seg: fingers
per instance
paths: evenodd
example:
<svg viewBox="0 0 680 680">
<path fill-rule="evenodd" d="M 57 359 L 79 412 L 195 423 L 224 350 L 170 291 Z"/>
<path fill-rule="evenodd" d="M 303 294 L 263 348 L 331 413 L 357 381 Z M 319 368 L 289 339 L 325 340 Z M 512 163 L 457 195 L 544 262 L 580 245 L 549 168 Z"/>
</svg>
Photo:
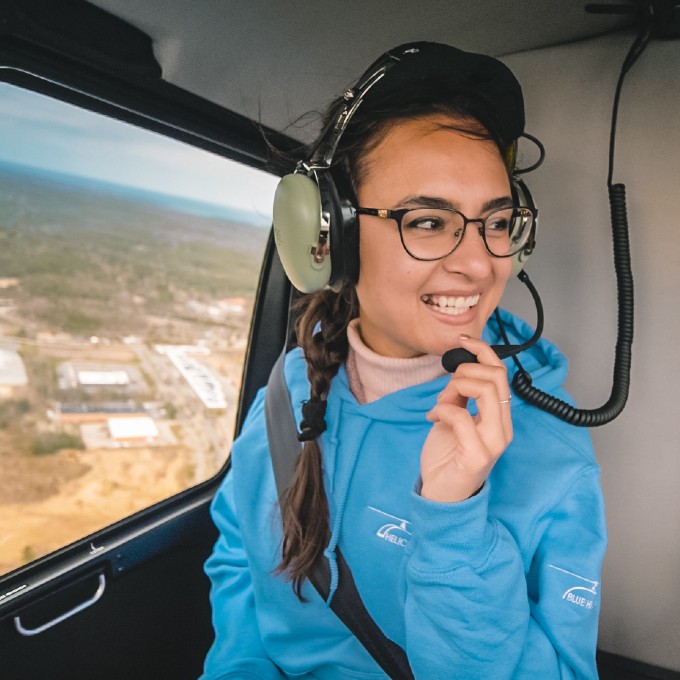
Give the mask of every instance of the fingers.
<svg viewBox="0 0 680 680">
<path fill-rule="evenodd" d="M 472 443 L 468 430 L 472 426 L 486 448 L 499 454 L 504 450 L 512 438 L 512 425 L 509 404 L 500 404 L 499 389 L 494 380 L 475 377 L 457 376 L 446 388 L 446 396 L 441 395 L 436 406 L 428 413 L 428 419 L 433 422 L 444 421 L 452 427 L 454 435 L 462 446 L 467 447 L 462 438 Z M 478 408 L 478 415 L 473 418 L 464 407 L 459 405 L 460 395 L 466 399 L 475 398 Z"/>
<path fill-rule="evenodd" d="M 460 340 L 462 345 L 477 356 L 479 364 L 464 364 L 460 366 L 461 376 L 476 377 L 483 379 L 480 369 L 485 366 L 494 367 L 491 377 L 496 387 L 497 392 L 495 396 L 487 391 L 485 399 L 478 403 L 479 412 L 481 420 L 497 411 L 496 406 L 499 405 L 503 428 L 509 442 L 512 438 L 512 424 L 510 403 L 511 392 L 508 380 L 506 367 L 490 346 L 484 341 L 466 336 L 461 336 Z"/>
<path fill-rule="evenodd" d="M 505 366 L 488 344 L 481 340 L 461 336 L 461 345 L 477 356 L 479 363 L 460 365 L 438 397 L 437 403 L 427 416 L 434 424 L 428 435 L 421 454 L 422 494 L 429 498 L 451 502 L 467 498 L 479 488 L 512 439 L 512 424 L 509 399 L 510 393 Z M 475 399 L 479 413 L 473 417 L 467 410 L 468 399 Z"/>
<path fill-rule="evenodd" d="M 507 371 L 505 367 L 485 367 L 479 364 L 468 364 L 453 383 L 453 389 L 468 399 L 474 398 L 477 403 L 479 424 L 483 428 L 492 423 L 500 422 L 508 440 L 512 438 L 512 424 L 510 404 L 510 389 L 507 378 Z"/>
<path fill-rule="evenodd" d="M 466 410 L 449 403 L 441 403 L 436 408 L 438 412 L 438 421 L 433 426 L 425 442 L 421 455 L 421 475 L 423 482 L 421 493 L 427 499 L 443 502 L 457 502 L 469 498 L 481 487 L 506 446 L 502 438 L 498 438 L 496 442 L 484 441 L 477 424 Z"/>
<path fill-rule="evenodd" d="M 469 452 L 476 451 L 488 450 L 485 443 L 482 439 L 475 423 L 473 419 L 466 410 L 448 403 L 443 403 L 436 406 L 437 414 L 437 422 L 447 427 L 453 432 L 456 444 L 458 454 L 468 454 L 467 458 L 470 459 Z M 486 462 L 486 460 L 480 461 L 482 467 Z"/>
<path fill-rule="evenodd" d="M 439 395 L 438 402 L 445 401 L 465 408 L 468 398 L 474 398 L 480 400 L 478 404 L 480 419 L 494 418 L 499 413 L 505 430 L 511 437 L 512 427 L 510 405 L 511 392 L 508 382 L 506 367 L 490 346 L 485 342 L 481 340 L 462 335 L 459 340 L 465 348 L 477 356 L 479 363 L 465 363 L 460 365 L 446 387 Z M 463 383 L 463 379 L 492 383 L 495 387 L 495 392 L 485 387 L 463 387 L 472 383 L 467 382 Z M 501 407 L 499 412 L 497 405 Z"/>
<path fill-rule="evenodd" d="M 463 334 L 459 336 L 459 340 L 462 346 L 477 356 L 478 361 L 482 364 L 504 366 L 501 360 L 488 343 L 480 339 L 474 338 Z M 461 366 L 469 366 L 475 364 L 461 364 Z"/>
</svg>

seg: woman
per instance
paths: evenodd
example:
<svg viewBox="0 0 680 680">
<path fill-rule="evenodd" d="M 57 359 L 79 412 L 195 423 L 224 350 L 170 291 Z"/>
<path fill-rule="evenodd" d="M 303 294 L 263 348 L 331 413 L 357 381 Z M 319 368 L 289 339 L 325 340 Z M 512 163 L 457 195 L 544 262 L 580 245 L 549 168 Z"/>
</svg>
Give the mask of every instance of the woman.
<svg viewBox="0 0 680 680">
<path fill-rule="evenodd" d="M 232 469 L 213 501 L 213 516 L 221 534 L 208 564 L 216 640 L 206 659 L 204 678 L 385 678 L 382 671 L 311 586 L 307 576 L 321 554 L 335 575 L 335 547 L 340 546 L 367 609 L 386 636 L 404 648 L 417 679 L 594 678 L 601 561 L 606 543 L 599 475 L 587 432 L 564 424 L 512 395 L 509 383 L 515 365 L 502 362 L 488 345 L 502 341 L 493 314 L 512 273 L 513 149 L 524 123 L 521 89 L 500 62 L 445 46 L 420 43 L 421 55 L 407 66 L 397 63 L 364 97 L 339 140 L 333 158 L 334 180 L 352 194 L 359 218 L 359 279 L 303 297 L 297 328 L 299 347 L 286 356 L 285 379 L 305 443 L 291 487 L 278 505 L 263 417 L 263 391 L 258 395 L 232 451 Z M 542 341 L 521 357 L 537 385 L 563 398 L 566 360 L 552 344 Z M 461 346 L 478 357 L 449 376 L 441 367 L 442 353 Z M 522 321 L 502 311 L 503 325 L 511 343 L 520 343 L 532 333 Z M 299 407 L 304 402 L 320 405 L 325 417 L 311 424 Z"/>
</svg>

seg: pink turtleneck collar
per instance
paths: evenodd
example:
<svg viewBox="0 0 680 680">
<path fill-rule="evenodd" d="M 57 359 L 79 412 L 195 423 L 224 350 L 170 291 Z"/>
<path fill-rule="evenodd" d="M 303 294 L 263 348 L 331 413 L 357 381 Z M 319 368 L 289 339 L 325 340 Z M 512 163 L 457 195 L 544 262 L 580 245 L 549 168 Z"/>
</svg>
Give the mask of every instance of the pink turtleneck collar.
<svg viewBox="0 0 680 680">
<path fill-rule="evenodd" d="M 441 363 L 441 357 L 434 355 L 424 355 L 412 358 L 396 358 L 379 355 L 366 346 L 361 337 L 358 319 L 353 319 L 348 326 L 347 331 L 349 347 L 346 369 L 351 392 L 359 403 L 369 403 L 395 391 L 438 378 L 446 374 Z"/>
</svg>

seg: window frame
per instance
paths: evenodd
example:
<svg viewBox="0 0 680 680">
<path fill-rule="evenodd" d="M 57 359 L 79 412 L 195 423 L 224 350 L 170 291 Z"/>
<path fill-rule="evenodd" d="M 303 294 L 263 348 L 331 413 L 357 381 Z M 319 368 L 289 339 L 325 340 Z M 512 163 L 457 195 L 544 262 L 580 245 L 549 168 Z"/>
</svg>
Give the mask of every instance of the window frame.
<svg viewBox="0 0 680 680">
<path fill-rule="evenodd" d="M 10 40 L 0 43 L 0 81 L 154 132 L 254 168 L 277 174 L 268 161 L 268 143 L 285 151 L 298 146 L 298 142 L 160 80 L 138 82 L 136 74 L 130 77 L 114 76 L 54 54 L 45 55 L 39 48 Z M 133 514 L 0 577 L 0 620 L 11 617 L 65 584 L 88 574 L 107 573 L 113 578 L 183 542 L 214 541 L 214 528 L 202 522 L 207 506 L 230 466 L 229 459 L 222 469 L 213 477 Z M 240 430 L 247 410 L 258 389 L 263 385 L 286 337 L 290 285 L 280 264 L 270 232 L 257 289 L 236 416 L 235 436 Z M 202 529 L 196 535 L 197 522 Z"/>
</svg>

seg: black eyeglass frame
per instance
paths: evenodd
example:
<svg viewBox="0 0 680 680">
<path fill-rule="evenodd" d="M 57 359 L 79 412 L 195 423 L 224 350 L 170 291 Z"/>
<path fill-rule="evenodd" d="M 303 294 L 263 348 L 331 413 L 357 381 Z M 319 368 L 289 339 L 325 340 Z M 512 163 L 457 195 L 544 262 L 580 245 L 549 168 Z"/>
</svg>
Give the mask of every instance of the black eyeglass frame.
<svg viewBox="0 0 680 680">
<path fill-rule="evenodd" d="M 518 253 L 528 248 L 533 249 L 534 234 L 536 229 L 538 211 L 535 207 L 519 206 L 510 206 L 496 210 L 485 218 L 468 218 L 461 212 L 453 208 L 435 208 L 438 210 L 442 210 L 460 215 L 463 220 L 463 230 L 460 238 L 447 253 L 437 257 L 427 258 L 415 256 L 407 247 L 404 241 L 402 226 L 403 217 L 408 213 L 417 210 L 427 209 L 427 206 L 394 210 L 358 207 L 355 211 L 357 215 L 367 215 L 396 221 L 402 246 L 407 254 L 414 259 L 420 261 L 434 261 L 442 259 L 453 253 L 462 242 L 465 236 L 467 225 L 472 222 L 481 223 L 478 229 L 486 250 L 492 256 L 498 258 L 512 257 Z M 492 252 L 486 240 L 486 220 L 494 214 L 508 208 L 527 211 L 532 217 L 532 224 L 526 239 L 524 243 L 514 251 L 504 255 L 498 255 Z"/>
</svg>

